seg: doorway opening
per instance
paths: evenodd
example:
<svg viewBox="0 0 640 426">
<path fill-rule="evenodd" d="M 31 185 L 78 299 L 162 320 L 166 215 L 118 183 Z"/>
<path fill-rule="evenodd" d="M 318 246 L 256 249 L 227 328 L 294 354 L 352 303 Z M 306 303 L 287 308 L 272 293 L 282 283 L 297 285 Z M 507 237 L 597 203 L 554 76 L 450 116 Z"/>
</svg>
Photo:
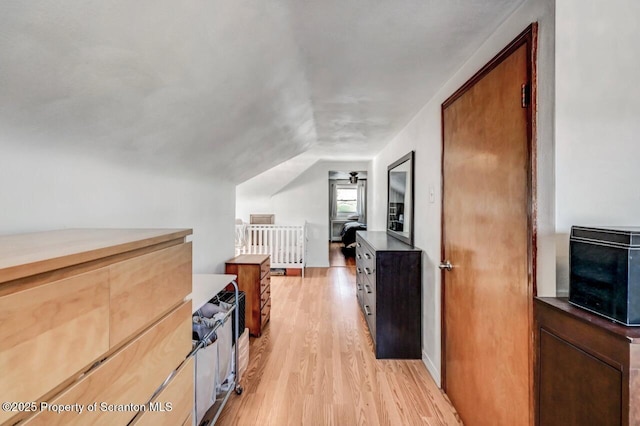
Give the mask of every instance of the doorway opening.
<svg viewBox="0 0 640 426">
<path fill-rule="evenodd" d="M 329 233 L 328 237 L 330 266 L 349 266 L 352 262 L 355 266 L 355 233 L 359 230 L 365 230 L 367 221 L 367 171 L 330 171 L 328 176 L 329 190 L 328 223 Z"/>
</svg>

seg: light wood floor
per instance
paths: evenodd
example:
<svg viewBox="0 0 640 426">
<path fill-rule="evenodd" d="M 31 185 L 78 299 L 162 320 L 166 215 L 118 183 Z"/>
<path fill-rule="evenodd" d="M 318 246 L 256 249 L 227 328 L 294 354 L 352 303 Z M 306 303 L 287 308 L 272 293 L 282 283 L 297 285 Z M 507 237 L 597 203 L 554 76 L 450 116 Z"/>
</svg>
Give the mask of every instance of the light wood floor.
<svg viewBox="0 0 640 426">
<path fill-rule="evenodd" d="M 345 257 L 342 251 L 343 244 L 341 243 L 333 242 L 329 244 L 329 261 L 330 266 L 334 267 L 341 266 L 355 266 L 355 257 L 353 256 Z"/>
<path fill-rule="evenodd" d="M 232 394 L 217 423 L 221 425 L 442 425 L 461 424 L 452 406 L 434 383 L 421 360 L 375 360 L 372 349 L 372 342 L 356 300 L 354 271 L 352 267 L 334 267 L 330 268 L 307 268 L 305 277 L 271 277 L 272 303 L 271 320 L 261 338 L 251 338 L 249 368 L 242 382 L 244 393 L 240 396 Z"/>
</svg>

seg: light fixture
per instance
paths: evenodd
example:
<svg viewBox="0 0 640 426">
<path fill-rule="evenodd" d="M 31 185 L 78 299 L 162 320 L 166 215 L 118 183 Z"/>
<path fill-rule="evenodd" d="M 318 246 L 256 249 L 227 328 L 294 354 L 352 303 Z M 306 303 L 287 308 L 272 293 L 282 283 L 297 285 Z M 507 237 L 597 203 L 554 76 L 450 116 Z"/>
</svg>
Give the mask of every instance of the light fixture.
<svg viewBox="0 0 640 426">
<path fill-rule="evenodd" d="M 357 178 L 358 172 L 351 172 L 349 173 L 350 175 L 349 182 L 352 184 L 356 184 L 358 181 L 358 176 Z"/>
</svg>

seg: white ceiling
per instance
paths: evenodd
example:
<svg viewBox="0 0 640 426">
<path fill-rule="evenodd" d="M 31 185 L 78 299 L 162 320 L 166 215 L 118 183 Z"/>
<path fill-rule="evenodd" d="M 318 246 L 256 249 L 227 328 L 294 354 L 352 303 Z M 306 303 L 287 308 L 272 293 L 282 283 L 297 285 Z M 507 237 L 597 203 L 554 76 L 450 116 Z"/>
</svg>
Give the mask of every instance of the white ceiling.
<svg viewBox="0 0 640 426">
<path fill-rule="evenodd" d="M 51 147 L 119 162 L 127 166 L 148 167 L 170 172 L 223 176 L 239 183 L 304 152 L 305 164 L 310 158 L 348 161 L 370 159 L 400 130 L 446 80 L 523 0 L 403 0 L 389 1 L 357 0 L 238 0 L 234 1 L 208 0 L 3 0 L 0 4 L 0 143 Z"/>
</svg>

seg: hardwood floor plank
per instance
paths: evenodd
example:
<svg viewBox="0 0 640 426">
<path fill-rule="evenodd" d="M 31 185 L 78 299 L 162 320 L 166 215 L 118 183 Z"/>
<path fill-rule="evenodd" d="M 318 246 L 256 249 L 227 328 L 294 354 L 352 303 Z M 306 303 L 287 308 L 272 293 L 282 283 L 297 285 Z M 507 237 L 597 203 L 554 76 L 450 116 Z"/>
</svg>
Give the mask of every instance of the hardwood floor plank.
<svg viewBox="0 0 640 426">
<path fill-rule="evenodd" d="M 461 422 L 447 398 L 436 386 L 422 362 L 417 360 L 375 360 L 373 343 L 355 297 L 355 276 L 353 267 L 308 268 L 304 277 L 273 276 L 271 281 L 272 301 L 271 319 L 260 338 L 250 338 L 250 363 L 242 383 L 245 392 L 241 395 L 232 394 L 218 421 L 218 425 L 391 425 L 457 425 Z"/>
</svg>

